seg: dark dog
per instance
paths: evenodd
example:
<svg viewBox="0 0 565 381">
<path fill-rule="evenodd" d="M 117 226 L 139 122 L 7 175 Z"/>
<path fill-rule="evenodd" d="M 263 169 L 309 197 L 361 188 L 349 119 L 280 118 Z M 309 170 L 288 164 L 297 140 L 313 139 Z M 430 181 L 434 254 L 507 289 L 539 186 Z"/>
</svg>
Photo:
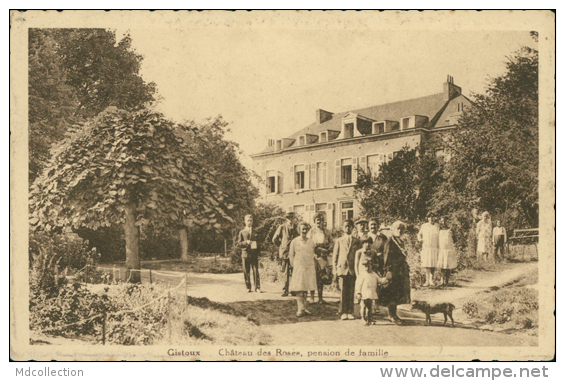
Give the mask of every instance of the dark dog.
<svg viewBox="0 0 565 381">
<path fill-rule="evenodd" d="M 454 304 L 448 303 L 443 303 L 431 305 L 424 301 L 414 301 L 412 305 L 412 310 L 418 309 L 426 314 L 426 321 L 425 325 L 431 325 L 431 314 L 442 313 L 444 314 L 444 326 L 446 325 L 448 315 L 452 322 L 452 327 L 454 327 L 454 320 L 452 316 L 452 313 L 455 308 Z"/>
</svg>

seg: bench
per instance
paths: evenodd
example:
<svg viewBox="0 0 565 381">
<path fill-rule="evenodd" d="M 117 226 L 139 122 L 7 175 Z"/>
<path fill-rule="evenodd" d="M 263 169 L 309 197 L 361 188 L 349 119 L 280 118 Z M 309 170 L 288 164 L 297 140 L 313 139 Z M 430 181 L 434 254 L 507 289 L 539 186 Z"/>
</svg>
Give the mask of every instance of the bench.
<svg viewBox="0 0 565 381">
<path fill-rule="evenodd" d="M 539 241 L 539 228 L 534 228 L 530 229 L 515 229 L 513 232 L 513 236 L 508 238 L 506 250 L 509 255 L 510 253 L 510 245 L 512 242 L 512 246 L 519 244 L 534 244 L 536 251 L 536 257 L 538 254 L 538 250 L 537 245 Z M 523 260 L 526 253 L 523 250 Z"/>
</svg>

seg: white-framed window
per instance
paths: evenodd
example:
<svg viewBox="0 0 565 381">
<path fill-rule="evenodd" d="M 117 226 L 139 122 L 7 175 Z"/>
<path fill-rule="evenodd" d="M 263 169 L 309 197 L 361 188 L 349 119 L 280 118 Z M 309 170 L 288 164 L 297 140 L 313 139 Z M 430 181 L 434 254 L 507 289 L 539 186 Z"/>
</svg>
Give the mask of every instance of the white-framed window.
<svg viewBox="0 0 565 381">
<path fill-rule="evenodd" d="M 277 193 L 276 190 L 276 176 L 268 176 L 267 179 L 267 185 L 266 183 L 267 189 L 267 194 L 270 194 Z"/>
<path fill-rule="evenodd" d="M 276 150 L 278 151 L 282 149 L 282 142 L 281 140 L 277 140 L 276 143 Z"/>
<path fill-rule="evenodd" d="M 347 159 L 342 159 L 341 162 L 341 185 L 353 184 L 353 161 L 352 157 Z"/>
<path fill-rule="evenodd" d="M 320 162 L 316 163 L 316 185 L 315 183 L 316 188 L 323 188 L 327 187 L 327 162 Z"/>
<path fill-rule="evenodd" d="M 353 220 L 354 218 L 354 212 L 353 201 L 342 201 L 341 204 L 341 224 L 342 226 L 344 222 L 349 219 Z"/>
<path fill-rule="evenodd" d="M 305 187 L 305 165 L 296 165 L 294 168 L 295 185 L 294 189 L 304 189 Z"/>
<path fill-rule="evenodd" d="M 374 177 L 378 176 L 380 169 L 380 165 L 381 165 L 383 161 L 384 155 L 380 154 L 373 154 L 375 155 L 371 155 L 367 156 L 367 168 L 369 173 Z"/>
<path fill-rule="evenodd" d="M 270 170 L 266 172 L 265 182 L 266 180 L 266 192 L 269 196 L 269 194 L 273 194 L 282 193 L 282 173 L 279 172 L 274 170 Z"/>
<path fill-rule="evenodd" d="M 299 145 L 301 146 L 305 145 L 305 136 L 300 136 L 299 139 Z"/>
<path fill-rule="evenodd" d="M 327 132 L 321 132 L 320 135 L 320 141 L 321 143 L 326 142 L 328 141 L 327 136 Z"/>
<path fill-rule="evenodd" d="M 410 124 L 410 119 L 409 117 L 407 118 L 403 118 L 402 121 L 402 129 L 405 130 L 403 129 L 408 129 Z"/>
<path fill-rule="evenodd" d="M 293 210 L 296 216 L 301 216 L 303 219 L 305 215 L 305 205 L 294 205 L 293 208 Z"/>
<path fill-rule="evenodd" d="M 344 126 L 344 139 L 350 138 L 354 137 L 354 124 L 352 123 L 346 123 Z"/>
<path fill-rule="evenodd" d="M 383 122 L 379 122 L 381 123 L 376 123 L 374 124 L 374 128 L 373 133 L 376 134 L 381 134 L 385 132 L 385 123 Z"/>
</svg>

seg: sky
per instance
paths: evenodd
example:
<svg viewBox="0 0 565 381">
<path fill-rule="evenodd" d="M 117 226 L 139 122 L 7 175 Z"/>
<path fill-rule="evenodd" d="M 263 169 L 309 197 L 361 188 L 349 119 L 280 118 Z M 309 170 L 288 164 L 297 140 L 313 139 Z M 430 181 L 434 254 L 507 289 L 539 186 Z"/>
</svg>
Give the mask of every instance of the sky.
<svg viewBox="0 0 565 381">
<path fill-rule="evenodd" d="M 504 74 L 507 57 L 524 45 L 537 47 L 527 31 L 471 31 L 467 32 L 362 30 L 271 29 L 235 28 L 149 29 L 129 28 L 133 48 L 144 57 L 141 74 L 145 80 L 155 82 L 161 99 L 157 107 L 168 117 L 178 121 L 193 120 L 198 121 L 221 114 L 230 124 L 231 132 L 227 137 L 239 144 L 244 153 L 242 160 L 245 165 L 251 166 L 249 155 L 261 151 L 267 144 L 267 140 L 285 137 L 315 121 L 315 110 L 319 108 L 332 112 L 339 112 L 408 99 L 442 92 L 447 75 L 453 76 L 455 84 L 461 86 L 464 95 L 484 92 L 489 78 Z M 127 31 L 117 29 L 118 37 Z"/>
</svg>

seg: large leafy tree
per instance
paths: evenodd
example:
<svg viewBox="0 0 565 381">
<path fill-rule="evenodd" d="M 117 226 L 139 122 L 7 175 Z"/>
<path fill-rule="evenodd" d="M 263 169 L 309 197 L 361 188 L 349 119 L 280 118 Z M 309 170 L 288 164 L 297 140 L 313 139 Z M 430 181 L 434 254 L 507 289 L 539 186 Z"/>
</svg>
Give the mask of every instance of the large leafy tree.
<svg viewBox="0 0 565 381">
<path fill-rule="evenodd" d="M 146 104 L 153 102 L 156 89 L 155 84 L 145 82 L 139 73 L 143 57 L 133 51 L 129 35 L 117 42 L 115 32 L 102 29 L 35 29 L 29 29 L 29 158 L 30 162 L 29 179 L 31 184 L 39 174 L 49 157 L 49 150 L 53 144 L 61 140 L 70 124 L 95 116 L 109 106 L 113 106 L 130 111 L 138 110 Z"/>
<path fill-rule="evenodd" d="M 30 29 L 29 36 L 29 59 L 28 102 L 29 110 L 28 115 L 29 127 L 29 176 L 31 184 L 40 172 L 45 162 L 49 159 L 51 144 L 62 139 L 67 128 L 72 122 L 78 103 L 74 89 L 68 84 L 66 72 L 63 68 L 61 56 L 57 52 L 57 43 L 49 32 L 41 29 Z"/>
<path fill-rule="evenodd" d="M 539 150 L 538 89 L 538 51 L 528 47 L 524 47 L 506 60 L 506 73 L 499 77 L 493 78 L 485 94 L 473 96 L 473 107 L 466 111 L 459 120 L 459 126 L 449 135 L 448 146 L 452 157 L 445 169 L 447 180 L 438 196 L 438 208 L 448 210 L 465 208 L 469 209 L 476 208 L 513 219 L 512 224 L 534 227 L 538 224 L 538 169 Z"/>
<path fill-rule="evenodd" d="M 157 113 L 145 110 L 130 112 L 111 107 L 86 124 L 79 126 L 53 150 L 53 156 L 44 172 L 31 189 L 31 224 L 34 229 L 52 230 L 67 227 L 96 229 L 117 224 L 123 225 L 126 244 L 126 265 L 128 269 L 140 269 L 139 246 L 139 228 L 151 222 L 154 226 L 176 228 L 181 224 L 218 229 L 232 220 L 225 211 L 231 207 L 224 202 L 224 196 L 214 180 L 215 173 L 202 165 L 199 152 L 194 150 L 194 142 L 186 136 L 189 128 L 183 125 L 176 125 Z M 131 281 L 140 281 L 139 272 L 133 271 L 130 276 Z M 177 131 L 184 131 L 183 137 Z"/>
<path fill-rule="evenodd" d="M 215 174 L 214 179 L 218 187 L 233 206 L 227 213 L 234 221 L 243 221 L 243 216 L 255 208 L 255 199 L 258 195 L 258 190 L 251 180 L 253 175 L 240 161 L 241 151 L 238 144 L 227 139 L 225 135 L 229 131 L 228 123 L 220 116 L 199 123 L 191 120 L 185 124 L 190 128 L 182 130 L 181 134 L 188 134 L 187 138 L 194 143 L 193 149 L 199 153 L 198 157 L 201 159 L 201 165 L 211 169 Z M 182 260 L 188 260 L 188 252 L 199 244 L 206 249 L 210 241 L 221 242 L 226 238 L 233 236 L 237 225 L 233 224 L 225 224 L 219 232 L 202 232 L 203 227 L 195 226 L 191 227 L 181 226 L 180 234 L 181 238 L 181 256 Z"/>
<path fill-rule="evenodd" d="M 405 147 L 390 162 L 381 164 L 379 172 L 377 176 L 359 169 L 358 181 L 355 187 L 355 194 L 360 203 L 363 215 L 374 216 L 384 220 L 397 219 L 414 222 L 424 218 L 426 214 L 432 207 L 432 197 L 442 179 L 442 161 L 431 154 L 426 152 L 423 146 L 412 149 Z"/>
</svg>

